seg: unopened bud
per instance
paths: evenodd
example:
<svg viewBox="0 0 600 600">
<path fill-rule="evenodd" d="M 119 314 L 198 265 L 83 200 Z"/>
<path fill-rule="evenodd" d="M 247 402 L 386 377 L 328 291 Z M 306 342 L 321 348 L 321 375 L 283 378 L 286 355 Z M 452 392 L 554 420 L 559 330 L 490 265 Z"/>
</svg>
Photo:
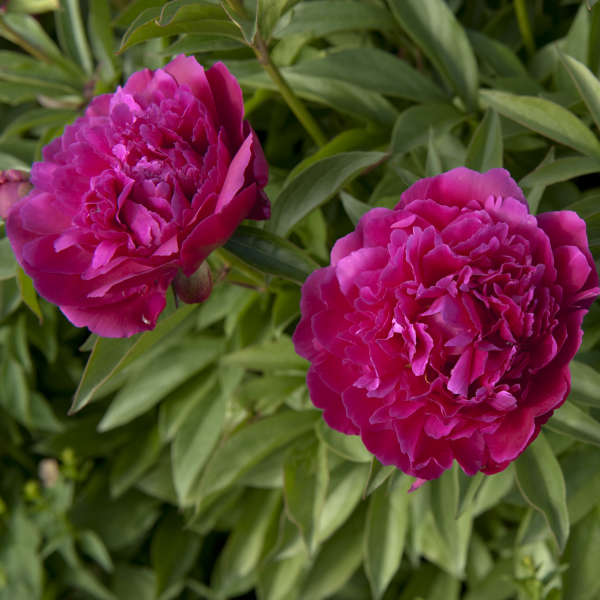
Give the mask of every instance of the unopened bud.
<svg viewBox="0 0 600 600">
<path fill-rule="evenodd" d="M 0 171 L 0 218 L 6 219 L 13 204 L 29 193 L 33 186 L 29 182 L 29 174 L 25 172 L 17 170 L 7 170 L 5 171 Z"/>
<path fill-rule="evenodd" d="M 187 278 L 180 270 L 173 280 L 173 288 L 178 298 L 185 303 L 190 304 L 203 302 L 209 297 L 212 289 L 212 277 L 210 267 L 205 260 L 200 266 L 197 271 Z"/>
</svg>

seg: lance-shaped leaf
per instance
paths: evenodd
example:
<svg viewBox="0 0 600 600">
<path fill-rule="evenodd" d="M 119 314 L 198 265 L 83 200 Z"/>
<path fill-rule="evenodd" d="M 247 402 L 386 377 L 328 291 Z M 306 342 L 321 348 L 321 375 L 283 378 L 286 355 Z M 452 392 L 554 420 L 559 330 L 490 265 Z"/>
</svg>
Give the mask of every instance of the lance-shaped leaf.
<svg viewBox="0 0 600 600">
<path fill-rule="evenodd" d="M 526 127 L 560 143 L 570 147 L 590 157 L 600 159 L 600 142 L 592 132 L 583 122 L 567 109 L 556 103 L 546 99 L 532 96 L 523 96 L 495 90 L 483 90 L 479 93 L 483 101 L 504 116 Z"/>
<path fill-rule="evenodd" d="M 478 73 L 476 60 L 465 31 L 450 9 L 447 3 L 441 0 L 388 0 L 392 13 L 403 29 L 427 55 L 442 77 L 457 93 L 471 110 L 477 106 Z"/>
<path fill-rule="evenodd" d="M 325 501 L 329 476 L 327 466 L 327 450 L 325 445 L 311 436 L 307 439 L 302 439 L 289 450 L 285 458 L 283 466 L 284 480 L 283 485 L 286 510 L 289 517 L 298 527 L 308 551 L 311 555 L 316 549 L 319 523 Z"/>
<path fill-rule="evenodd" d="M 297 246 L 286 240 L 270 232 L 253 227 L 245 226 L 240 226 L 226 244 L 225 248 L 245 262 L 261 271 L 287 279 L 301 285 L 311 272 L 320 266 Z"/>
<path fill-rule="evenodd" d="M 348 152 L 324 159 L 314 164 L 286 183 L 274 204 L 269 229 L 284 237 L 295 224 L 310 212 L 327 201 L 349 180 L 365 169 L 378 163 L 386 158 L 386 154 L 378 152 Z"/>
<path fill-rule="evenodd" d="M 517 482 L 526 501 L 544 516 L 561 552 L 564 550 L 569 534 L 569 518 L 566 500 L 566 489 L 562 471 L 549 443 L 541 433 L 537 439 L 519 458 L 516 463 Z"/>
<path fill-rule="evenodd" d="M 466 166 L 474 170 L 481 172 L 485 172 L 492 168 L 502 167 L 503 163 L 503 145 L 502 132 L 500 120 L 496 112 L 492 109 L 488 109 L 482 121 L 475 131 L 467 149 Z"/>
</svg>

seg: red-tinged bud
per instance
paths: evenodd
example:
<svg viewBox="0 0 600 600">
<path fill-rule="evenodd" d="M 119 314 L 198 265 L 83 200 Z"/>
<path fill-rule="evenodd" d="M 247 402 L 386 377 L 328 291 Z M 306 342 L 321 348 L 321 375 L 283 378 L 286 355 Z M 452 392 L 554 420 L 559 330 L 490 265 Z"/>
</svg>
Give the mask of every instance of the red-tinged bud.
<svg viewBox="0 0 600 600">
<path fill-rule="evenodd" d="M 212 277 L 210 267 L 205 260 L 195 273 L 188 277 L 185 276 L 182 271 L 178 272 L 173 281 L 173 288 L 178 298 L 185 303 L 190 304 L 203 302 L 209 297 L 212 289 Z"/>
<path fill-rule="evenodd" d="M 6 219 L 11 208 L 18 200 L 27 195 L 33 186 L 29 183 L 29 174 L 25 172 L 17 170 L 7 170 L 5 171 L 0 171 L 0 218 Z"/>
</svg>

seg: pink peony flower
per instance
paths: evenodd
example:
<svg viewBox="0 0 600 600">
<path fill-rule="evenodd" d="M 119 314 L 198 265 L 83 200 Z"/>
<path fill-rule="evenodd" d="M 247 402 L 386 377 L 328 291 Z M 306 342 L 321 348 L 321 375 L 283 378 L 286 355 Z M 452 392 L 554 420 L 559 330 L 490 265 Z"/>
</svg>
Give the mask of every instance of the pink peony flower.
<svg viewBox="0 0 600 600">
<path fill-rule="evenodd" d="M 166 291 L 178 272 L 191 277 L 214 248 L 223 245 L 244 218 L 264 219 L 269 217 L 269 204 L 263 190 L 267 182 L 268 169 L 258 138 L 244 117 L 241 87 L 221 62 L 206 71 L 193 58 L 180 55 L 162 69 L 134 73 L 118 91 L 95 98 L 81 118 L 44 149 L 44 161 L 32 167 L 33 192 L 14 206 L 8 217 L 7 233 L 19 262 L 32 278 L 39 293 L 58 306 L 71 322 L 106 337 L 124 337 L 153 328 L 165 304 Z"/>
<path fill-rule="evenodd" d="M 418 182 L 405 192 L 395 210 L 375 207 L 362 217 L 355 231 L 336 242 L 331 254 L 331 265 L 313 272 L 302 287 L 302 317 L 294 335 L 295 350 L 312 363 L 307 379 L 313 403 L 324 411 L 325 422 L 340 432 L 360 435 L 367 448 L 384 464 L 391 464 L 420 479 L 436 478 L 456 460 L 467 474 L 500 472 L 538 436 L 540 428 L 565 399 L 570 389 L 569 363 L 581 343 L 581 321 L 600 290 L 594 263 L 588 248 L 585 224 L 574 212 L 564 211 L 531 216 L 521 190 L 504 169 L 494 169 L 482 174 L 461 168 Z"/>
<path fill-rule="evenodd" d="M 0 171 L 0 218 L 6 219 L 10 209 L 18 200 L 26 195 L 30 191 L 32 186 L 29 182 L 29 175 L 25 172 L 17 170 L 7 170 L 5 171 Z"/>
</svg>

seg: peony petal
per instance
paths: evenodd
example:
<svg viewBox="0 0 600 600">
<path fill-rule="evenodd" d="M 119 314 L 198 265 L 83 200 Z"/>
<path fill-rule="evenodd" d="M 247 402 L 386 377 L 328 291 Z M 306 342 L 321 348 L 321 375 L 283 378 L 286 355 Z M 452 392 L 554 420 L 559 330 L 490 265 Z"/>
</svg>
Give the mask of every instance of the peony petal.
<svg viewBox="0 0 600 600">
<path fill-rule="evenodd" d="M 506 170 L 498 168 L 490 170 L 483 174 L 463 167 L 459 167 L 439 175 L 418 181 L 402 194 L 400 202 L 396 208 L 401 208 L 413 201 L 431 199 L 443 205 L 464 207 L 473 201 L 483 208 L 485 202 L 490 196 L 499 197 L 511 197 L 525 204 L 525 199 L 521 190 Z"/>
<path fill-rule="evenodd" d="M 209 83 L 214 97 L 220 123 L 224 126 L 228 134 L 229 140 L 232 147 L 236 148 L 241 145 L 243 138 L 242 124 L 244 111 L 242 91 L 237 81 L 222 62 L 217 62 L 205 73 Z"/>
</svg>

